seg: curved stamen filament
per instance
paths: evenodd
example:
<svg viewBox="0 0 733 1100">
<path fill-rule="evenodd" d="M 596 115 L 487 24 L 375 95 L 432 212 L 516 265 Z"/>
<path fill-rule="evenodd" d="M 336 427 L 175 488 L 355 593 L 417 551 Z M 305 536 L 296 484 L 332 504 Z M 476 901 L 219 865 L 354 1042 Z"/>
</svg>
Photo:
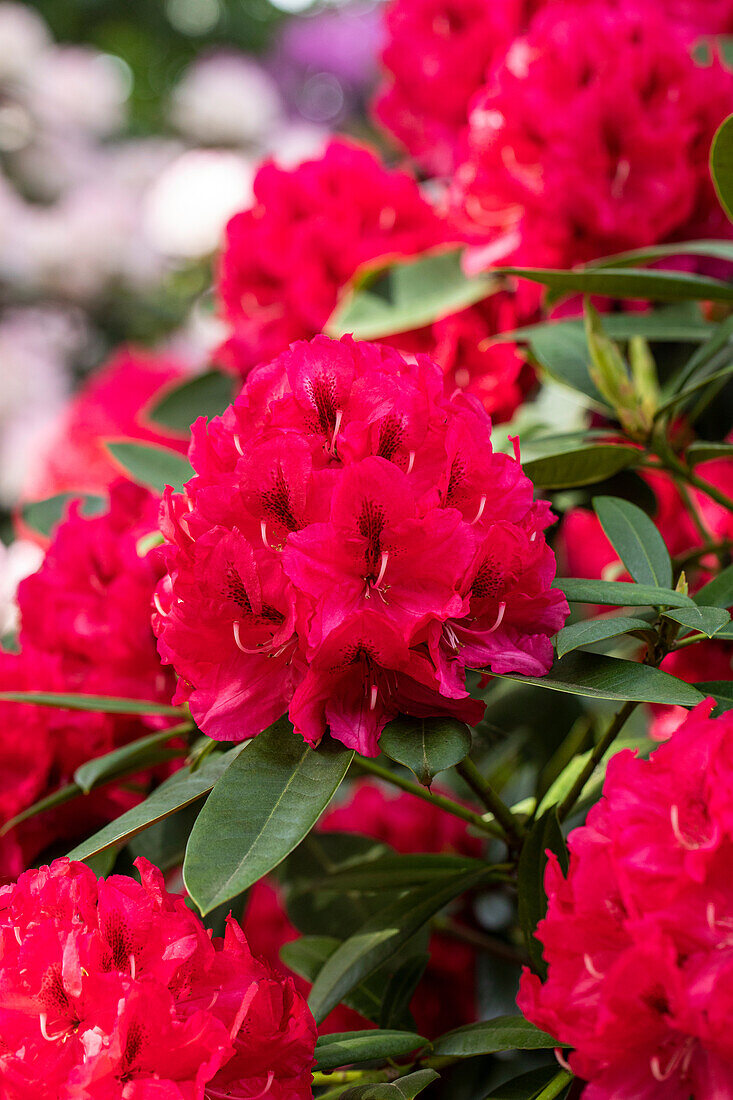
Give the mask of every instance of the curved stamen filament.
<svg viewBox="0 0 733 1100">
<path fill-rule="evenodd" d="M 408 475 L 411 473 L 414 466 L 415 458 L 415 454 L 414 450 L 409 452 L 408 464 L 406 472 Z"/>
<path fill-rule="evenodd" d="M 330 450 L 333 452 L 335 448 L 337 436 L 338 436 L 343 416 L 342 410 L 337 410 L 335 418 L 334 427 L 330 442 Z"/>
<path fill-rule="evenodd" d="M 154 605 L 159 614 L 163 617 L 165 617 L 165 612 L 161 603 L 159 595 L 156 590 L 153 595 L 153 599 Z"/>
<path fill-rule="evenodd" d="M 236 431 L 233 434 L 233 440 L 235 447 L 238 452 L 240 456 L 244 457 L 244 452 L 241 443 L 239 435 Z"/>
<path fill-rule="evenodd" d="M 374 587 L 378 589 L 384 577 L 389 557 L 389 551 L 382 551 L 381 553 L 380 568 L 377 576 L 374 582 Z"/>
<path fill-rule="evenodd" d="M 480 500 L 479 506 L 476 514 L 473 520 L 471 521 L 471 525 L 475 525 L 481 518 L 485 509 L 487 497 L 483 495 Z"/>
<path fill-rule="evenodd" d="M 378 688 L 376 684 L 372 684 L 370 694 L 370 698 L 369 707 L 370 711 L 374 711 L 376 706 L 378 695 Z"/>
<path fill-rule="evenodd" d="M 497 630 L 503 620 L 506 609 L 506 602 L 501 602 L 498 611 L 496 619 L 491 628 L 485 633 L 490 634 Z"/>
<path fill-rule="evenodd" d="M 261 535 L 263 543 L 266 548 L 271 549 L 267 536 L 266 524 L 266 520 L 262 519 L 260 522 Z"/>
</svg>

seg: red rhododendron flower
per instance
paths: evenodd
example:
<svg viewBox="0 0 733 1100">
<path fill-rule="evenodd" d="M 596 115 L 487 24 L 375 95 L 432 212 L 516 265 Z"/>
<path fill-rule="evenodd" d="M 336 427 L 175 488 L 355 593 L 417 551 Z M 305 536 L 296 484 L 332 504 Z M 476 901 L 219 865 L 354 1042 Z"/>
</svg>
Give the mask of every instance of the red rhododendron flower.
<svg viewBox="0 0 733 1100">
<path fill-rule="evenodd" d="M 456 238 L 453 230 L 448 228 L 421 194 L 415 180 L 404 171 L 387 170 L 370 150 L 340 140 L 331 142 L 321 157 L 289 171 L 270 163 L 263 165 L 255 181 L 255 206 L 230 220 L 220 264 L 219 291 L 226 321 L 232 326 L 231 336 L 222 350 L 225 361 L 244 376 L 257 364 L 273 358 L 298 339 L 309 339 L 323 330 L 341 291 L 362 265 L 397 257 L 409 257 Z M 513 295 L 504 290 L 479 304 L 425 328 L 388 339 L 403 351 L 429 353 L 451 377 L 451 384 L 477 394 L 490 413 L 509 418 L 523 398 L 533 375 L 511 345 L 491 345 L 490 338 L 532 319 L 534 306 L 520 309 Z"/>
<path fill-rule="evenodd" d="M 717 202 L 707 167 L 708 150 L 715 130 L 733 107 L 733 78 L 717 57 L 704 67 L 694 62 L 687 37 L 652 3 L 551 2 L 536 15 L 526 36 L 513 41 L 504 58 L 493 66 L 472 105 L 467 155 L 457 170 L 453 188 L 454 212 L 463 229 L 489 241 L 492 256 L 496 254 L 496 234 L 504 234 L 506 247 L 518 261 L 533 266 L 565 267 L 612 253 L 673 239 L 729 235 L 729 227 Z M 472 261 L 480 267 L 480 250 Z"/>
<path fill-rule="evenodd" d="M 160 872 L 143 858 L 136 862 L 143 884 L 121 875 L 98 881 L 85 865 L 63 859 L 21 876 L 17 883 L 0 888 L 0 1075 L 6 1100 L 138 1100 L 155 1097 L 177 1100 L 248 1100 L 268 1096 L 278 1100 L 309 1099 L 316 1028 L 305 1002 L 292 984 L 251 953 L 241 929 L 230 917 L 224 939 L 213 939 L 181 897 L 166 892 Z"/>
<path fill-rule="evenodd" d="M 461 146 L 468 121 L 469 104 L 483 83 L 487 68 L 523 29 L 529 4 L 523 0 L 392 0 L 384 13 L 385 44 L 382 53 L 382 63 L 386 73 L 386 86 L 380 91 L 374 106 L 376 117 L 430 174 L 441 176 L 451 174 L 460 158 Z"/>
<path fill-rule="evenodd" d="M 545 503 L 534 504 L 532 486 L 516 460 L 491 451 L 489 418 L 479 403 L 465 396 L 445 397 L 439 368 L 423 356 L 409 362 L 389 347 L 319 336 L 253 372 L 240 398 L 219 418 L 194 425 L 190 458 L 197 473 L 182 495 L 167 494 L 163 518 L 168 576 L 158 588 L 156 628 L 161 656 L 181 675 L 178 699 L 188 700 L 199 727 L 216 739 L 238 740 L 258 733 L 288 709 L 295 728 L 309 742 L 317 745 L 325 731 L 364 754 L 375 755 L 382 726 L 399 712 L 422 716 L 451 713 L 474 723 L 484 707 L 467 696 L 464 673 L 467 663 L 502 671 L 546 672 L 552 661 L 551 637 L 566 618 L 567 602 L 551 585 L 555 560 L 541 533 L 552 519 Z"/>
<path fill-rule="evenodd" d="M 72 504 L 68 518 L 60 524 L 39 571 L 22 581 L 18 591 L 21 653 L 0 655 L 0 683 L 4 690 L 76 693 L 139 699 L 168 704 L 175 690 L 173 673 L 161 665 L 151 627 L 153 591 L 163 572 L 160 561 L 144 549 L 144 538 L 156 531 L 159 500 L 151 492 L 121 480 L 110 487 L 110 509 L 103 515 L 85 519 Z M 168 718 L 77 712 L 17 703 L 0 703 L 0 769 L 3 773 L 3 820 L 7 820 L 44 795 L 70 782 L 77 766 L 171 722 Z M 73 837 L 127 809 L 135 801 L 130 793 L 113 787 L 27 822 L 0 840 L 0 877 L 13 877 L 54 840 Z"/>
<path fill-rule="evenodd" d="M 620 1097 L 666 1100 L 729 1096 L 733 1072 L 733 1042 L 731 1038 L 731 859 L 733 855 L 733 715 L 709 720 L 710 703 L 701 704 L 671 738 L 645 761 L 624 750 L 609 762 L 603 798 L 590 812 L 586 825 L 569 835 L 570 868 L 566 878 L 551 855 L 544 880 L 549 902 L 547 916 L 537 929 L 548 964 L 547 982 L 525 971 L 519 997 L 520 1008 L 530 1020 L 575 1049 L 568 1058 L 575 1074 L 590 1083 L 582 1095 L 590 1100 L 616 1100 Z"/>
<path fill-rule="evenodd" d="M 56 428 L 52 429 L 50 442 L 27 489 L 28 499 L 42 499 L 65 491 L 105 492 L 121 472 L 105 448 L 105 441 L 127 439 L 155 443 L 185 451 L 185 445 L 178 439 L 169 437 L 157 426 L 147 421 L 146 408 L 165 386 L 182 377 L 185 369 L 176 358 L 166 354 L 154 354 L 133 349 L 123 349 L 115 354 L 106 365 L 94 373 L 70 402 Z"/>
</svg>

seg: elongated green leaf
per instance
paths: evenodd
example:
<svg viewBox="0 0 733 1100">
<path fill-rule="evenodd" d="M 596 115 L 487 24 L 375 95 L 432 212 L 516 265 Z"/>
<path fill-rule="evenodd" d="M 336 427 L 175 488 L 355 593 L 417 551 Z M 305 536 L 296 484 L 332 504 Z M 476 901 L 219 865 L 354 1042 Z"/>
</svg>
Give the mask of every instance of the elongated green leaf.
<svg viewBox="0 0 733 1100">
<path fill-rule="evenodd" d="M 159 715 L 184 717 L 182 708 L 141 700 L 81 694 L 24 691 L 22 692 L 0 692 L 0 702 L 14 702 L 73 710 L 118 714 Z"/>
<path fill-rule="evenodd" d="M 88 518 L 102 514 L 108 506 L 108 501 L 104 496 L 66 492 L 38 501 L 25 504 L 21 509 L 22 522 L 28 527 L 44 536 L 49 537 L 57 525 L 65 516 L 70 502 L 77 500 L 81 501 L 80 514 Z"/>
<path fill-rule="evenodd" d="M 645 739 L 635 738 L 631 739 L 620 739 L 614 743 L 601 760 L 584 787 L 577 806 L 595 801 L 601 791 L 608 762 L 616 753 L 630 749 L 642 758 L 648 755 L 657 744 Z M 538 817 L 551 807 L 560 804 L 572 789 L 577 779 L 582 773 L 592 754 L 591 749 L 574 757 L 561 774 L 556 778 L 543 796 L 537 808 Z"/>
<path fill-rule="evenodd" d="M 729 459 L 733 458 L 733 443 L 720 443 L 697 441 L 688 447 L 686 453 L 686 458 L 689 464 L 693 466 L 703 462 L 719 459 Z"/>
<path fill-rule="evenodd" d="M 664 588 L 672 587 L 672 563 L 662 536 L 650 518 L 637 506 L 620 498 L 605 496 L 593 498 L 594 509 L 606 535 L 628 571 L 637 583 Z"/>
<path fill-rule="evenodd" d="M 606 616 L 601 618 L 582 620 L 560 630 L 554 639 L 558 658 L 582 646 L 617 637 L 633 630 L 650 630 L 649 624 L 641 619 L 622 616 Z"/>
<path fill-rule="evenodd" d="M 634 336 L 640 336 L 659 343 L 672 342 L 703 343 L 715 332 L 715 325 L 705 320 L 696 304 L 670 306 L 643 313 L 621 313 L 604 315 L 603 320 L 604 329 L 612 339 L 628 339 Z M 583 334 L 583 322 L 579 320 L 549 321 L 523 327 L 494 337 L 495 342 L 515 341 L 532 343 L 536 336 L 551 328 L 560 336 L 572 332 Z"/>
<path fill-rule="evenodd" d="M 493 1090 L 486 1100 L 539 1100 L 543 1095 L 547 1099 L 546 1087 L 552 1088 L 557 1083 L 561 1084 L 560 1092 L 553 1093 L 557 1097 L 566 1088 L 572 1077 L 563 1071 L 558 1071 L 555 1065 L 530 1071 L 508 1081 Z"/>
<path fill-rule="evenodd" d="M 614 268 L 650 264 L 666 258 L 686 255 L 701 256 L 733 262 L 733 242 L 722 240 L 703 240 L 657 245 L 625 252 L 590 262 L 586 266 L 593 269 Z"/>
<path fill-rule="evenodd" d="M 63 804 L 82 795 L 81 790 L 76 783 L 71 783 L 60 788 L 32 804 L 10 819 L 5 821 L 0 828 L 0 837 L 3 836 L 22 822 Z"/>
<path fill-rule="evenodd" d="M 165 749 L 166 744 L 176 737 L 180 736 L 180 730 L 175 729 L 157 732 L 114 750 L 104 755 L 88 761 L 76 769 L 73 780 L 85 794 L 91 791 L 95 786 L 124 771 L 129 773 L 131 769 L 143 769 L 184 754 L 186 749 Z"/>
<path fill-rule="evenodd" d="M 362 864 L 313 879 L 301 888 L 318 891 L 326 890 L 370 892 L 381 892 L 386 889 L 403 889 L 433 881 L 438 883 L 447 876 L 481 870 L 483 864 L 481 860 L 445 854 L 414 853 L 410 854 L 391 854 L 368 860 Z"/>
<path fill-rule="evenodd" d="M 593 698 L 678 705 L 690 707 L 700 702 L 700 695 L 692 686 L 667 673 L 643 664 L 609 656 L 579 651 L 575 651 L 557 661 L 544 677 L 523 676 L 518 674 L 495 674 L 504 678 L 545 688 Z"/>
<path fill-rule="evenodd" d="M 253 740 L 218 783 L 198 818 L 189 840 L 184 867 L 184 882 L 189 893 L 203 914 L 242 892 L 280 863 L 310 831 L 336 792 L 349 767 L 353 754 L 339 743 L 325 739 L 316 751 L 295 736 L 288 722 L 281 720 Z"/>
<path fill-rule="evenodd" d="M 447 1056 L 464 1058 L 512 1050 L 535 1050 L 552 1049 L 560 1045 L 553 1037 L 540 1030 L 523 1017 L 518 1016 L 503 1016 L 454 1029 L 433 1042 L 433 1055 L 437 1057 Z"/>
<path fill-rule="evenodd" d="M 490 869 L 486 868 L 481 871 L 453 876 L 439 886 L 432 882 L 399 898 L 372 917 L 331 956 L 314 983 L 309 1002 L 313 1014 L 320 1023 L 349 991 L 388 959 L 436 913 L 454 898 L 490 878 Z"/>
<path fill-rule="evenodd" d="M 400 717 L 387 724 L 380 738 L 380 748 L 387 756 L 411 770 L 421 784 L 429 788 L 436 774 L 461 762 L 471 749 L 471 733 L 469 727 L 464 723 L 452 718 L 422 718 Z"/>
<path fill-rule="evenodd" d="M 727 610 L 715 607 L 696 607 L 692 608 L 670 610 L 663 613 L 664 617 L 675 621 L 682 626 L 692 630 L 700 631 L 709 637 L 713 636 L 730 622 L 730 615 Z"/>
<path fill-rule="evenodd" d="M 709 681 L 696 683 L 694 686 L 705 697 L 712 696 L 716 701 L 717 705 L 713 712 L 713 716 L 717 716 L 725 711 L 733 710 L 733 681 Z"/>
<path fill-rule="evenodd" d="M 411 1053 L 423 1050 L 430 1045 L 427 1039 L 415 1033 L 398 1030 L 371 1030 L 329 1034 L 320 1037 L 316 1044 L 315 1054 L 318 1071 L 328 1071 L 341 1067 L 368 1061 L 380 1061 L 401 1057 Z"/>
<path fill-rule="evenodd" d="M 385 991 L 379 1022 L 380 1028 L 389 1029 L 399 1027 L 401 1022 L 410 1015 L 410 1006 L 416 990 L 430 960 L 429 951 L 412 955 L 406 958 L 402 964 L 396 967 L 387 984 Z M 376 971 L 371 980 L 375 979 L 380 972 Z"/>
<path fill-rule="evenodd" d="M 498 289 L 498 282 L 490 276 L 468 277 L 462 272 L 460 248 L 425 254 L 416 259 L 401 260 L 358 275 L 354 286 L 342 298 L 326 326 L 326 332 L 335 337 L 351 332 L 357 339 L 371 340 L 420 328 L 485 298 Z"/>
<path fill-rule="evenodd" d="M 433 1082 L 439 1078 L 439 1073 L 428 1067 L 406 1075 L 391 1083 L 378 1083 L 357 1085 L 347 1089 L 341 1093 L 340 1100 L 412 1100 Z"/>
<path fill-rule="evenodd" d="M 161 493 L 168 484 L 176 491 L 182 490 L 183 486 L 193 475 L 193 471 L 188 460 L 176 451 L 150 444 L 127 442 L 108 442 L 106 446 L 111 455 L 134 481 Z"/>
<path fill-rule="evenodd" d="M 665 588 L 661 588 L 628 582 L 595 580 L 582 578 L 563 578 L 557 577 L 552 585 L 562 590 L 570 602 L 588 603 L 613 606 L 660 606 L 683 607 L 690 606 L 693 602 L 689 597 Z"/>
<path fill-rule="evenodd" d="M 235 394 L 234 378 L 230 375 L 218 370 L 213 370 L 187 380 L 166 392 L 162 398 L 156 402 L 150 413 L 150 418 L 156 423 L 173 431 L 187 432 L 194 421 L 200 416 L 211 418 L 222 414 L 233 401 Z"/>
<path fill-rule="evenodd" d="M 594 445 L 571 450 L 566 450 L 525 462 L 523 466 L 525 472 L 535 485 L 548 489 L 559 489 L 592 484 L 605 480 L 623 469 L 639 463 L 640 453 L 636 448 L 619 445 Z"/>
<path fill-rule="evenodd" d="M 558 295 L 581 293 L 619 298 L 630 298 L 657 301 L 673 301 L 696 300 L 728 301 L 733 300 L 733 286 L 713 278 L 672 271 L 619 268 L 567 270 L 519 268 L 497 268 L 494 273 L 515 275 L 543 285 Z"/>
<path fill-rule="evenodd" d="M 519 923 L 523 933 L 534 971 L 542 977 L 546 975 L 546 964 L 543 958 L 541 945 L 535 936 L 537 925 L 546 913 L 547 901 L 544 886 L 544 874 L 547 861 L 547 850 L 551 851 L 557 856 L 563 871 L 567 872 L 568 862 L 567 849 L 555 807 L 551 807 L 535 821 L 529 835 L 525 841 L 519 861 L 517 882 Z"/>
<path fill-rule="evenodd" d="M 710 170 L 718 198 L 729 219 L 733 220 L 733 115 L 727 117 L 718 129 L 713 139 L 710 154 Z"/>
<path fill-rule="evenodd" d="M 194 772 L 184 769 L 176 773 L 162 784 L 144 801 L 116 819 L 68 853 L 71 859 L 83 860 L 133 837 L 151 825 L 192 804 L 210 792 L 217 781 L 242 750 L 243 746 L 239 745 L 225 753 L 210 757 L 200 769 Z"/>
<path fill-rule="evenodd" d="M 585 396 L 594 407 L 607 410 L 608 406 L 589 373 L 590 354 L 583 328 L 566 329 L 557 324 L 549 323 L 534 334 L 529 342 L 531 350 L 541 367 L 556 381 Z"/>
<path fill-rule="evenodd" d="M 733 564 L 724 569 L 698 591 L 694 597 L 695 604 L 702 606 L 713 606 L 727 608 L 733 606 Z"/>
</svg>

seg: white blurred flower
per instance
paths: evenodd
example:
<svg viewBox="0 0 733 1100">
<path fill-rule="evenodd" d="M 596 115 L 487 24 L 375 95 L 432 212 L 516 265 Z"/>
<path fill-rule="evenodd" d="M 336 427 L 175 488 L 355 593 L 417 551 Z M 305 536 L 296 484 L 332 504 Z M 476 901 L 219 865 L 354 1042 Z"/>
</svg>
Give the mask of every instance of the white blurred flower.
<svg viewBox="0 0 733 1100">
<path fill-rule="evenodd" d="M 14 632 L 18 626 L 18 609 L 16 601 L 17 589 L 20 582 L 39 568 L 45 552 L 36 544 L 26 540 L 16 540 L 6 547 L 0 540 L 0 637 Z"/>
<path fill-rule="evenodd" d="M 88 336 L 78 315 L 50 309 L 28 308 L 6 312 L 0 322 L 0 500 L 10 506 L 17 500 L 39 453 L 42 440 L 67 400 L 70 380 L 69 363 Z"/>
<path fill-rule="evenodd" d="M 324 128 L 308 122 L 295 121 L 285 123 L 271 134 L 265 146 L 266 151 L 282 168 L 294 168 L 304 160 L 316 158 L 323 152 L 331 136 L 330 132 Z"/>
<path fill-rule="evenodd" d="M 174 124 L 180 132 L 194 141 L 209 145 L 244 145 L 257 143 L 264 139 L 280 121 L 283 113 L 282 101 L 274 81 L 258 63 L 241 53 L 218 52 L 193 63 L 187 70 L 174 92 L 171 115 Z"/>
<path fill-rule="evenodd" d="M 125 123 L 125 106 L 130 90 L 129 78 L 123 65 L 115 58 L 81 46 L 54 46 L 46 51 L 41 64 L 34 65 L 26 77 L 28 107 L 42 124 L 66 131 L 81 130 L 95 136 L 105 136 L 119 129 Z"/>
<path fill-rule="evenodd" d="M 149 240 L 163 253 L 171 257 L 190 258 L 205 256 L 218 247 L 224 227 L 231 216 L 251 203 L 255 164 L 244 156 L 230 151 L 207 149 L 187 150 L 164 170 L 149 192 L 146 205 L 145 224 Z"/>
<path fill-rule="evenodd" d="M 24 76 L 50 43 L 50 36 L 46 25 L 39 15 L 22 3 L 4 2 L 0 4 L 0 80 L 16 80 Z"/>
</svg>

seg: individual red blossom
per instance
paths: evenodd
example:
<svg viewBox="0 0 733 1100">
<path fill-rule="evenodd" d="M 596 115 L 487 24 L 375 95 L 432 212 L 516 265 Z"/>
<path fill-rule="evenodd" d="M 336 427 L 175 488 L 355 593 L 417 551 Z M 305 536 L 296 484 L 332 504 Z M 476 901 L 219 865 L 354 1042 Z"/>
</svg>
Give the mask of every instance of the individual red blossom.
<svg viewBox="0 0 733 1100">
<path fill-rule="evenodd" d="M 219 291 L 224 317 L 232 332 L 221 353 L 226 363 L 245 377 L 255 365 L 271 360 L 297 339 L 309 339 L 323 330 L 345 286 L 363 265 L 414 255 L 456 240 L 456 235 L 429 204 L 412 176 L 403 171 L 386 169 L 370 150 L 342 140 L 333 140 L 321 156 L 290 171 L 269 163 L 262 167 L 255 181 L 255 205 L 230 220 L 220 264 Z M 388 338 L 388 342 L 405 352 L 430 354 L 450 377 L 452 386 L 475 393 L 493 415 L 509 418 L 527 392 L 533 375 L 513 346 L 492 344 L 492 337 L 533 319 L 533 309 L 521 307 L 510 291 L 501 291 L 479 304 L 435 322 L 432 326 Z"/>
<path fill-rule="evenodd" d="M 488 72 L 485 85 L 472 102 L 466 155 L 456 172 L 452 190 L 453 211 L 462 231 L 475 234 L 480 244 L 471 265 L 481 266 L 481 241 L 495 258 L 498 234 L 515 261 L 531 266 L 567 267 L 613 253 L 675 239 L 729 235 L 729 228 L 717 203 L 706 163 L 712 135 L 733 106 L 733 78 L 716 55 L 708 65 L 698 65 L 692 57 L 688 39 L 657 4 L 606 0 L 557 0 L 538 11 L 525 37 L 517 38 Z"/>
<path fill-rule="evenodd" d="M 616 1100 L 619 1096 L 659 1100 L 686 1100 L 690 1097 L 728 1097 L 733 1076 L 730 979 L 733 971 L 730 862 L 733 855 L 733 715 L 708 719 L 712 702 L 700 704 L 671 738 L 646 761 L 625 750 L 609 761 L 603 799 L 591 810 L 586 824 L 569 835 L 570 865 L 566 878 L 551 855 L 545 878 L 549 912 L 537 929 L 549 968 L 546 982 L 525 970 L 518 1002 L 526 1017 L 574 1049 L 568 1058 L 574 1072 L 589 1083 L 583 1095 L 591 1100 Z"/>
<path fill-rule="evenodd" d="M 552 662 L 549 640 L 568 614 L 564 597 L 551 586 L 554 561 L 541 533 L 551 518 L 546 505 L 533 503 L 532 486 L 516 460 L 491 451 L 490 420 L 480 403 L 463 393 L 445 397 L 440 370 L 424 356 L 408 360 L 387 346 L 316 337 L 252 372 L 241 395 L 222 417 L 194 425 L 190 458 L 196 474 L 182 495 L 167 494 L 163 510 L 164 558 L 169 572 L 158 587 L 155 624 L 161 656 L 180 673 L 178 701 L 187 700 L 200 728 L 216 739 L 236 740 L 255 735 L 287 710 L 298 733 L 315 746 L 326 732 L 366 755 L 375 755 L 383 724 L 400 712 L 421 716 L 453 714 L 471 723 L 479 720 L 483 706 L 467 696 L 464 668 L 473 662 L 503 671 L 528 668 L 540 675 Z"/>
<path fill-rule="evenodd" d="M 450 176 L 459 161 L 468 121 L 469 105 L 482 84 L 488 67 L 524 28 L 530 3 L 520 0 L 392 0 L 385 8 L 383 19 L 385 39 L 381 60 L 385 73 L 385 85 L 379 92 L 374 105 L 375 117 L 431 175 Z"/>
<path fill-rule="evenodd" d="M 152 1096 L 175 1100 L 253 1100 L 266 1095 L 274 1100 L 304 1100 L 310 1096 L 316 1025 L 291 980 L 282 977 L 251 953 L 241 929 L 230 917 L 224 939 L 213 939 L 181 897 L 166 892 L 160 872 L 142 858 L 136 862 L 142 882 L 119 875 L 98 881 L 85 865 L 63 859 L 21 876 L 17 883 L 0 888 L 0 1073 L 6 1100 L 140 1100 Z"/>
<path fill-rule="evenodd" d="M 130 440 L 155 443 L 185 452 L 185 444 L 148 421 L 147 408 L 166 386 L 183 377 L 184 368 L 177 358 L 167 354 L 151 353 L 125 347 L 93 374 L 69 403 L 59 422 L 51 431 L 51 437 L 26 491 L 26 496 L 33 501 L 64 492 L 106 493 L 111 483 L 119 477 L 120 470 L 105 448 L 105 440 Z"/>
</svg>

